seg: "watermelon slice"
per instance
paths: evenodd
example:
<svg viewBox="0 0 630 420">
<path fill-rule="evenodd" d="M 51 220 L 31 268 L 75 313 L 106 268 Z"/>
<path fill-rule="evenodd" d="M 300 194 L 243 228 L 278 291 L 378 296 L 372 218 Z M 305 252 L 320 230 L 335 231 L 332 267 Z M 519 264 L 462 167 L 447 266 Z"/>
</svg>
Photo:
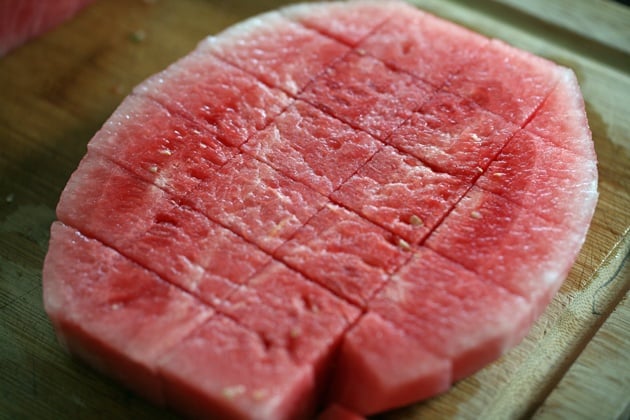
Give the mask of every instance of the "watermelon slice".
<svg viewBox="0 0 630 420">
<path fill-rule="evenodd" d="M 0 57 L 31 39 L 36 37 L 48 31 L 70 19 L 82 9 L 95 0 L 70 0 L 52 1 L 30 0 L 22 0 L 18 1 L 0 1 Z"/>
<path fill-rule="evenodd" d="M 573 72 L 495 40 L 488 39 L 396 1 L 360 0 L 297 5 L 255 17 L 201 42 L 195 51 L 135 88 L 88 145 L 88 151 L 61 196 L 43 273 L 45 306 L 61 341 L 74 353 L 148 398 L 195 417 L 283 419 L 312 417 L 327 406 L 322 418 L 370 415 L 436 395 L 491 362 L 520 341 L 559 288 L 583 242 L 597 201 L 596 159 L 579 88 Z"/>
</svg>

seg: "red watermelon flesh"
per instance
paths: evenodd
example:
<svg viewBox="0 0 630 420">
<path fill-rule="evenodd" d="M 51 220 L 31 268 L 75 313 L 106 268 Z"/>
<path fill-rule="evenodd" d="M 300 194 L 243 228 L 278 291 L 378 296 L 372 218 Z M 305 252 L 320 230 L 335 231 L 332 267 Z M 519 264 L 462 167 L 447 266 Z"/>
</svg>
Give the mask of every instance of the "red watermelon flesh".
<svg viewBox="0 0 630 420">
<path fill-rule="evenodd" d="M 65 188 L 57 207 L 57 215 L 64 223 L 80 229 L 83 233 L 107 243 L 101 235 L 110 233 L 120 244 L 132 241 L 138 232 L 149 229 L 157 212 L 169 205 L 168 194 L 154 185 L 144 182 L 110 161 L 89 152 L 82 160 L 78 168 L 73 174 Z"/>
<path fill-rule="evenodd" d="M 297 365 L 313 366 L 316 383 L 324 385 L 337 347 L 345 331 L 360 315 L 359 309 L 332 294 L 281 263 L 274 261 L 222 304 L 218 306 L 218 310 L 239 321 L 240 324 L 258 333 L 268 347 L 283 347 Z"/>
<path fill-rule="evenodd" d="M 426 241 L 428 247 L 509 291 L 524 297 L 533 306 L 535 316 L 539 315 L 558 289 L 584 239 L 583 235 L 541 218 L 532 211 L 493 193 L 473 187 Z"/>
<path fill-rule="evenodd" d="M 243 146 L 243 150 L 268 163 L 280 172 L 311 187 L 320 193 L 326 195 L 336 189 L 372 156 L 383 145 L 366 133 L 355 130 L 351 127 L 302 101 L 298 100 L 266 129 L 258 133 Z"/>
<path fill-rule="evenodd" d="M 238 150 L 226 146 L 217 139 L 213 133 L 183 117 L 170 112 L 155 102 L 132 94 L 120 106 L 114 115 L 105 124 L 88 145 L 89 150 L 94 151 L 121 165 L 149 183 L 153 183 L 176 196 L 182 197 L 196 187 L 200 180 L 206 178 L 229 160 Z"/>
<path fill-rule="evenodd" d="M 448 91 L 464 98 L 470 98 L 482 107 L 521 127 L 527 122 L 549 94 L 556 83 L 559 73 L 558 66 L 541 58 L 516 49 L 498 40 L 492 40 L 468 65 L 447 82 L 445 89 Z"/>
<path fill-rule="evenodd" d="M 380 140 L 387 138 L 393 130 L 411 116 L 412 112 L 429 99 L 433 88 L 405 73 L 394 71 L 378 60 L 361 52 L 353 53 L 327 70 L 324 75 L 313 82 L 300 97 L 306 101 L 360 130 L 365 131 Z"/>
<path fill-rule="evenodd" d="M 576 228 L 582 229 L 592 217 L 592 208 L 597 199 L 596 164 L 591 158 L 576 155 L 569 151 L 558 148 L 525 130 L 518 133 L 502 151 L 477 183 L 480 187 L 503 196 L 519 204 L 528 210 L 556 224 L 572 230 Z M 576 210 L 584 205 L 585 211 Z M 581 168 L 581 174 L 576 171 L 577 167 Z M 545 202 L 545 207 L 539 204 Z"/>
<path fill-rule="evenodd" d="M 30 39 L 38 36 L 50 30 L 68 20 L 94 0 L 59 0 L 55 1 L 27 0 L 13 1 L 5 0 L 0 2 L 0 57 L 4 56 L 9 51 L 21 45 Z"/>
<path fill-rule="evenodd" d="M 403 264 L 408 257 L 404 249 L 400 247 L 394 235 L 341 207 L 329 204 L 318 213 L 289 240 L 276 251 L 275 256 L 284 262 L 339 296 L 360 306 L 364 306 L 369 299 L 387 280 L 390 274 Z M 364 246 L 369 243 L 369 247 Z"/>
<path fill-rule="evenodd" d="M 344 205 L 375 223 L 384 227 L 397 234 L 410 244 L 417 243 L 427 236 L 471 185 L 447 173 L 436 173 L 413 156 L 402 154 L 392 147 L 386 146 L 375 154 L 373 158 L 335 192 L 331 195 L 332 199 Z"/>
<path fill-rule="evenodd" d="M 283 17 L 277 12 L 270 12 L 236 25 L 223 32 L 220 37 L 210 37 L 199 46 L 203 52 L 212 52 L 228 62 L 254 75 L 268 85 L 279 88 L 292 95 L 297 94 L 313 79 L 333 62 L 347 54 L 349 49 L 344 45 Z"/>
<path fill-rule="evenodd" d="M 209 220 L 198 212 L 169 200 L 164 191 L 135 177 L 126 171 L 105 160 L 88 154 L 70 180 L 67 188 L 73 191 L 73 195 L 65 194 L 59 204 L 57 212 L 60 219 L 110 246 L 174 284 L 208 303 L 223 299 L 268 263 L 271 257 L 225 228 Z M 217 261 L 239 261 L 231 264 L 217 264 Z"/>
<path fill-rule="evenodd" d="M 161 381 L 157 378 L 157 363 L 162 354 L 169 350 L 212 315 L 212 310 L 188 294 L 163 281 L 153 273 L 130 261 L 114 250 L 62 223 L 56 222 L 52 225 L 50 250 L 46 258 L 43 282 L 46 310 L 54 321 L 58 337 L 72 352 L 81 357 L 100 370 L 114 376 L 139 393 L 156 402 L 163 402 Z"/>
<path fill-rule="evenodd" d="M 211 219 L 227 227 L 268 252 L 272 252 L 289 238 L 325 204 L 326 198 L 308 187 L 281 174 L 263 162 L 258 161 L 247 155 L 239 155 L 205 181 L 187 198 L 194 208 L 199 209 Z"/>
<path fill-rule="evenodd" d="M 270 257 L 255 246 L 228 230 L 212 222 L 199 213 L 184 206 L 174 208 L 167 212 L 157 214 L 155 222 L 150 229 L 142 233 L 132 242 L 123 247 L 124 252 L 166 279 L 191 293 L 206 302 L 215 305 L 237 290 L 237 286 L 246 282 L 269 262 Z M 229 261 L 230 263 L 217 263 L 221 261 Z"/>
<path fill-rule="evenodd" d="M 417 9 L 411 8 L 400 2 L 376 0 L 356 1 L 343 3 L 339 2 L 304 4 L 299 4 L 287 7 L 281 10 L 283 15 L 306 26 L 338 40 L 347 45 L 354 46 L 370 34 L 378 27 L 390 18 L 394 13 L 400 14 L 402 8 L 409 7 L 409 13 L 418 13 Z"/>
<path fill-rule="evenodd" d="M 229 318 L 218 314 L 171 350 L 160 362 L 159 369 L 168 405 L 194 418 L 247 419 L 287 419 L 304 418 L 314 410 L 315 402 L 314 390 L 315 384 L 312 367 L 296 365 L 285 349 L 278 347 L 267 347 L 263 339 L 256 333 L 241 326 Z"/>
<path fill-rule="evenodd" d="M 420 346 L 435 354 L 450 360 L 452 364 L 452 380 L 458 380 L 467 376 L 501 355 L 524 337 L 532 320 L 531 308 L 523 298 L 500 288 L 456 263 L 441 256 L 423 246 L 414 255 L 409 264 L 402 268 L 370 303 L 369 310 L 394 323 L 411 336 L 417 337 Z"/>
<path fill-rule="evenodd" d="M 526 130 L 535 134 L 559 147 L 565 148 L 592 161 L 596 160 L 595 152 L 586 114 L 583 110 L 585 106 L 575 74 L 570 69 L 561 69 L 558 83 L 544 102 L 539 110 L 525 127 Z"/>
<path fill-rule="evenodd" d="M 362 414 L 374 414 L 388 409 L 405 405 L 447 390 L 452 382 L 450 360 L 437 356 L 423 348 L 417 338 L 408 335 L 397 326 L 382 318 L 374 312 L 367 312 L 345 336 L 339 352 L 335 372 L 328 395 L 333 404 L 340 404 Z"/>
<path fill-rule="evenodd" d="M 482 109 L 469 99 L 464 99 L 445 92 L 440 92 L 411 117 L 407 122 L 397 129 L 386 142 L 416 157 L 435 170 L 452 174 L 471 182 L 483 172 L 513 134 L 517 131 L 518 127 L 489 112 Z"/>
<path fill-rule="evenodd" d="M 163 333 L 148 327 L 142 341 L 120 346 L 115 328 L 107 320 L 81 323 L 92 300 L 69 306 L 64 314 L 55 303 L 65 284 L 97 284 L 105 271 L 97 264 L 73 264 L 88 245 L 63 239 L 65 235 L 53 227 L 50 255 L 44 268 L 45 300 L 61 338 L 74 337 L 73 350 L 123 382 L 187 414 L 263 418 L 291 418 L 310 415 L 323 399 L 368 415 L 446 391 L 452 381 L 474 371 L 518 341 L 560 285 L 582 243 L 596 197 L 595 158 L 578 89 L 569 71 L 502 44 L 472 36 L 468 44 L 457 36 L 467 33 L 400 2 L 359 1 L 293 7 L 254 18 L 200 44 L 196 52 L 139 86 L 94 139 L 86 156 L 61 196 L 58 212 L 60 220 L 98 241 L 105 267 L 118 254 L 120 269 L 139 270 L 192 302 L 212 318 L 180 337 L 176 327 L 167 352 L 141 366 L 136 354 Z M 419 45 L 468 45 L 475 50 L 442 62 L 425 60 L 432 76 L 422 76 L 409 58 L 391 58 L 386 62 L 360 45 L 379 45 L 397 32 L 388 29 L 407 19 L 422 21 L 422 28 L 400 27 L 400 44 L 409 41 L 409 54 Z M 547 177 L 575 185 L 576 199 L 547 201 L 555 188 Z M 569 128 L 554 112 L 564 113 L 582 129 Z M 122 275 L 102 284 L 124 286 L 130 279 Z M 142 373 L 136 381 L 126 375 L 130 366 Z M 491 178 L 499 169 L 510 175 L 504 180 Z M 366 21 L 344 26 L 358 15 Z M 154 321 L 131 319 L 129 326 Z M 444 90 L 429 81 L 445 80 Z M 519 316 L 504 313 L 509 304 Z M 309 24 L 306 9 L 316 10 Z M 142 318 L 142 309 L 127 315 Z M 80 320 L 66 329 L 67 319 Z"/>
<path fill-rule="evenodd" d="M 290 103 L 290 99 L 282 91 L 266 86 L 253 76 L 210 55 L 201 51 L 195 51 L 135 88 L 134 93 L 154 99 L 175 115 L 182 115 L 198 123 L 205 131 L 210 133 L 209 140 L 219 139 L 228 146 L 237 146 L 243 143 L 255 132 L 263 128 Z"/>
<path fill-rule="evenodd" d="M 399 13 L 380 27 L 357 47 L 382 60 L 394 68 L 408 72 L 436 87 L 441 87 L 446 81 L 477 56 L 489 41 L 484 37 L 449 22 L 436 19 L 426 13 Z"/>
</svg>

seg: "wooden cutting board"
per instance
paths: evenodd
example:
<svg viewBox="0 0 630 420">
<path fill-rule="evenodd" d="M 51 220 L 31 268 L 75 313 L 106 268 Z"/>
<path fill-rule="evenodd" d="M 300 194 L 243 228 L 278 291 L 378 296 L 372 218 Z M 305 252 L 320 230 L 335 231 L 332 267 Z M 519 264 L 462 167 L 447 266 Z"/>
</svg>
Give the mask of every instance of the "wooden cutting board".
<svg viewBox="0 0 630 420">
<path fill-rule="evenodd" d="M 200 39 L 248 16 L 280 6 L 282 1 L 122 0 L 99 0 L 70 22 L 0 59 L 0 418 L 173 418 L 174 414 L 152 406 L 67 355 L 57 343 L 41 302 L 41 268 L 47 247 L 48 231 L 61 190 L 86 150 L 87 142 L 133 86 L 191 50 Z M 450 392 L 417 405 L 386 414 L 384 418 L 515 418 L 529 416 L 544 418 L 617 418 L 630 416 L 630 305 L 626 297 L 630 284 L 630 270 L 625 262 L 630 246 L 630 9 L 607 1 L 515 1 L 473 2 L 450 0 L 415 0 L 418 6 L 478 31 L 503 40 L 575 69 L 584 93 L 599 162 L 600 199 L 588 238 L 564 286 L 522 344 L 477 374 L 456 384 Z"/>
</svg>

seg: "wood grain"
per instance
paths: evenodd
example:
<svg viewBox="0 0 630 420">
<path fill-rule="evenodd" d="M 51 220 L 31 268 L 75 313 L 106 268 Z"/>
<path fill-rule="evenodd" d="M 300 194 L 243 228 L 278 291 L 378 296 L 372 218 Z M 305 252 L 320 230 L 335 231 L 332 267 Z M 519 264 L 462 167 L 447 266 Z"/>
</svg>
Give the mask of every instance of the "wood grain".
<svg viewBox="0 0 630 420">
<path fill-rule="evenodd" d="M 47 249 L 48 231 L 60 192 L 85 151 L 87 142 L 134 85 L 190 51 L 200 39 L 248 16 L 282 5 L 283 1 L 160 0 L 156 2 L 120 0 L 98 0 L 74 20 L 0 59 L 0 418 L 174 418 L 173 413 L 152 406 L 67 355 L 57 342 L 41 305 L 41 266 Z M 572 2 L 571 22 L 591 22 L 587 31 L 577 31 L 562 19 L 563 0 L 529 3 L 527 7 L 515 7 L 514 2 L 472 2 L 453 0 L 417 0 L 413 3 L 431 12 L 574 68 L 582 86 L 599 161 L 600 198 L 588 238 L 563 288 L 523 342 L 499 360 L 458 384 L 449 392 L 423 403 L 381 416 L 385 418 L 467 418 L 570 417 L 589 412 L 600 418 L 614 418 L 628 411 L 628 299 L 619 305 L 630 286 L 629 269 L 619 270 L 630 249 L 630 74 L 626 37 L 629 31 L 611 31 L 609 23 L 630 21 L 628 10 L 601 0 L 597 12 L 586 2 Z M 599 388 L 604 394 L 588 392 Z"/>
</svg>

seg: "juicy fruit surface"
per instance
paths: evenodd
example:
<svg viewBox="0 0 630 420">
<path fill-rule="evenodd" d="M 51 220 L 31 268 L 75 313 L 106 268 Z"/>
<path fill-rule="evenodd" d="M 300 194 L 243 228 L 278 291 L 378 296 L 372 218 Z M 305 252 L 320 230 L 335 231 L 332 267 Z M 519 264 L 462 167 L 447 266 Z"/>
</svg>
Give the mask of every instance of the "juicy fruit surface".
<svg viewBox="0 0 630 420">
<path fill-rule="evenodd" d="M 45 306 L 61 340 L 73 352 L 148 398 L 192 416 L 278 419 L 308 417 L 330 403 L 327 413 L 372 414 L 445 392 L 451 383 L 475 372 L 518 343 L 558 289 L 583 242 L 597 199 L 596 162 L 579 88 L 572 72 L 495 40 L 488 39 L 399 2 L 366 1 L 304 4 L 257 16 L 205 41 L 192 53 L 137 87 L 89 143 L 88 151 L 60 198 L 43 275 Z"/>
</svg>

